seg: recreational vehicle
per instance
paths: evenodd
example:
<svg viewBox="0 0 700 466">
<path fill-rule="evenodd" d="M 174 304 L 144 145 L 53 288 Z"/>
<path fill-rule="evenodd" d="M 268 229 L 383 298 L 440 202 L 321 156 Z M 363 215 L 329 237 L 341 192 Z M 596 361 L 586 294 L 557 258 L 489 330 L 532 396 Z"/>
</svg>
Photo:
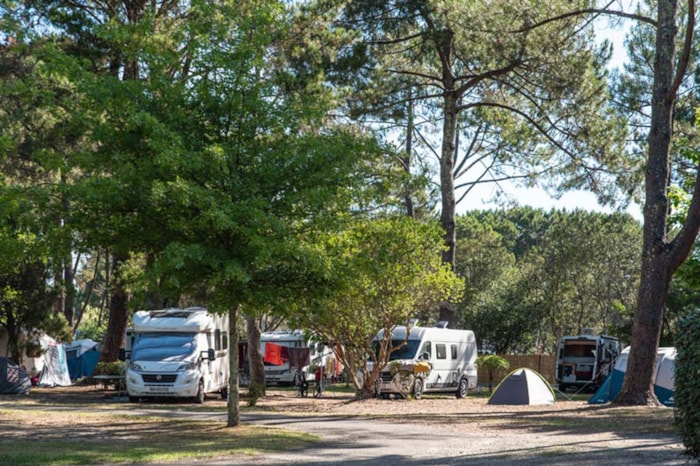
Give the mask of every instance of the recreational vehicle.
<svg viewBox="0 0 700 466">
<path fill-rule="evenodd" d="M 133 319 L 133 328 L 127 332 L 126 363 L 126 388 L 131 402 L 147 397 L 190 397 L 200 404 L 204 401 L 206 393 L 219 392 L 223 399 L 227 397 L 229 377 L 228 316 L 211 314 L 203 307 L 192 307 L 184 309 L 175 308 L 135 312 Z"/>
<path fill-rule="evenodd" d="M 391 394 L 412 395 L 416 399 L 420 399 L 424 393 L 445 392 L 453 392 L 459 398 L 465 397 L 470 389 L 475 389 L 477 381 L 477 371 L 476 367 L 477 349 L 474 333 L 470 330 L 449 329 L 442 327 L 411 327 L 408 334 L 405 326 L 398 326 L 392 332 L 392 347 L 401 346 L 391 353 L 389 362 L 382 370 L 375 387 L 378 396 L 387 397 Z M 377 340 L 383 339 L 383 330 L 377 334 Z"/>
<path fill-rule="evenodd" d="M 274 385 L 292 385 L 298 382 L 299 374 L 305 374 L 307 381 L 314 381 L 314 375 L 309 369 L 310 365 L 326 367 L 329 360 L 335 360 L 332 350 L 322 342 L 317 342 L 299 329 L 292 331 L 265 332 L 261 334 L 261 350 L 264 360 L 265 379 L 267 384 Z M 302 354 L 301 363 L 295 364 L 295 354 Z"/>
<path fill-rule="evenodd" d="M 556 358 L 556 373 L 555 377 L 560 391 L 564 392 L 569 387 L 580 389 L 584 387 L 594 390 L 600 386 L 611 371 L 616 358 L 620 355 L 621 347 L 618 338 L 605 335 L 594 335 L 592 329 L 583 329 L 579 335 L 562 337 L 558 343 Z"/>
</svg>

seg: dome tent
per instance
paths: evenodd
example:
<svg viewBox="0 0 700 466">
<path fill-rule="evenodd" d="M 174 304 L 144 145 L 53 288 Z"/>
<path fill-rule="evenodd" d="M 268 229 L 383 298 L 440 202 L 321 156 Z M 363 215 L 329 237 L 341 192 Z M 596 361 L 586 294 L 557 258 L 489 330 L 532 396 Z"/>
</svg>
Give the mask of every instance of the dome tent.
<svg viewBox="0 0 700 466">
<path fill-rule="evenodd" d="M 527 368 L 520 368 L 513 371 L 504 378 L 499 384 L 489 399 L 487 404 L 498 405 L 538 405 L 553 404 L 555 396 L 552 388 L 543 376 L 535 371 Z"/>
<path fill-rule="evenodd" d="M 658 400 L 664 405 L 670 407 L 674 406 L 674 397 L 675 391 L 674 384 L 676 348 L 672 347 L 659 347 L 657 351 L 657 356 L 655 366 L 653 384 L 654 392 Z M 615 362 L 614 368 L 604 382 L 589 400 L 589 404 L 602 404 L 607 403 L 615 399 L 622 387 L 626 370 L 630 347 L 626 347 Z"/>
<path fill-rule="evenodd" d="M 5 357 L 0 357 L 0 394 L 29 394 L 31 389 L 31 383 L 28 375 L 24 369 Z"/>
</svg>

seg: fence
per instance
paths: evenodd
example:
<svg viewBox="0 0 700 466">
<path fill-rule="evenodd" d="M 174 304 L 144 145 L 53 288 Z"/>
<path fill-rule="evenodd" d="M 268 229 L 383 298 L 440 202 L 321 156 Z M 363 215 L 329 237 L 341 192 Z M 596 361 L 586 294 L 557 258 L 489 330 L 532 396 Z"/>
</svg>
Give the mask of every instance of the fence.
<svg viewBox="0 0 700 466">
<path fill-rule="evenodd" d="M 505 370 L 497 370 L 493 371 L 493 381 L 494 387 L 507 375 L 512 371 L 519 368 L 529 368 L 538 372 L 551 384 L 555 383 L 555 364 L 556 360 L 555 355 L 498 355 L 509 361 L 510 365 L 509 369 Z M 489 382 L 489 374 L 487 370 L 478 368 L 478 385 L 483 385 L 488 386 Z"/>
</svg>

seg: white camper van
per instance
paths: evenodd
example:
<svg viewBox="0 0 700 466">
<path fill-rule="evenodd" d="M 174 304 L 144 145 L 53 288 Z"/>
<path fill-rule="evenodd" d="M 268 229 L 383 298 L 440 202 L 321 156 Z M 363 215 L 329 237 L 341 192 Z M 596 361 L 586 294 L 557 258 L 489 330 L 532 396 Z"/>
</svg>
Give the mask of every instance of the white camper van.
<svg viewBox="0 0 700 466">
<path fill-rule="evenodd" d="M 228 316 L 211 314 L 203 307 L 192 307 L 184 309 L 174 308 L 135 312 L 133 319 L 133 328 L 127 333 L 126 362 L 126 386 L 130 401 L 137 401 L 141 398 L 150 397 L 193 397 L 199 404 L 204 401 L 206 393 L 219 392 L 224 399 L 227 395 L 229 375 Z"/>
<path fill-rule="evenodd" d="M 606 335 L 594 335 L 593 329 L 583 328 L 578 336 L 564 336 L 559 340 L 556 357 L 556 373 L 555 377 L 560 391 L 564 392 L 570 387 L 596 389 L 602 384 L 611 371 L 616 358 L 620 355 L 621 347 L 618 338 Z"/>
<path fill-rule="evenodd" d="M 321 342 L 316 342 L 301 330 L 288 331 L 266 332 L 261 334 L 261 352 L 263 356 L 266 383 L 272 385 L 292 385 L 298 382 L 297 378 L 298 368 L 290 367 L 289 360 L 288 348 L 309 348 L 309 364 L 302 367 L 301 372 L 306 374 L 307 381 L 314 381 L 314 375 L 308 369 L 310 365 L 326 367 L 329 358 L 333 358 L 333 352 L 328 346 Z M 284 353 L 279 354 L 280 358 L 272 357 L 276 353 L 271 350 L 274 345 L 280 347 Z"/>
<path fill-rule="evenodd" d="M 477 349 L 474 333 L 470 330 L 461 330 L 436 327 L 426 327 L 412 326 L 406 340 L 406 327 L 400 325 L 392 331 L 392 347 L 398 346 L 405 340 L 406 344 L 390 354 L 390 362 L 382 371 L 375 387 L 378 395 L 386 397 L 390 394 L 412 394 L 416 399 L 420 399 L 424 393 L 443 392 L 453 392 L 459 398 L 465 397 L 469 389 L 475 389 L 477 381 L 477 371 L 476 367 Z M 384 336 L 381 330 L 376 339 L 380 339 Z"/>
</svg>

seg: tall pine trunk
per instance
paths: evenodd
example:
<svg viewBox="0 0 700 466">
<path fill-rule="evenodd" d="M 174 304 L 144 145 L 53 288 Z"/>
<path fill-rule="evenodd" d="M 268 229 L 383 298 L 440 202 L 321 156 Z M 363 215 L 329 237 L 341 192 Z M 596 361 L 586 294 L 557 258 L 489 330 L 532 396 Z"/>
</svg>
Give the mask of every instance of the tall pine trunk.
<svg viewBox="0 0 700 466">
<path fill-rule="evenodd" d="M 451 86 L 446 88 L 444 98 L 443 138 L 441 151 L 440 170 L 442 204 L 441 215 L 441 225 L 445 232 L 444 237 L 446 248 L 442 256 L 443 263 L 448 264 L 451 270 L 455 271 L 456 245 L 456 203 L 454 181 L 455 153 L 457 128 L 457 112 L 458 99 L 456 93 Z M 438 320 L 450 322 L 454 321 L 454 309 L 450 303 L 441 303 Z M 451 78 L 444 77 L 448 83 L 454 84 Z"/>
<path fill-rule="evenodd" d="M 123 254 L 114 254 L 112 258 L 112 277 L 110 298 L 108 323 L 104 338 L 100 360 L 103 362 L 113 362 L 118 360 L 119 350 L 124 342 L 125 334 L 128 322 L 128 294 L 125 288 L 123 281 L 120 276 L 120 269 L 130 256 L 122 253 Z"/>
<path fill-rule="evenodd" d="M 628 405 L 653 405 L 658 403 L 653 390 L 653 380 L 656 356 L 662 328 L 664 309 L 670 282 L 674 272 L 688 256 L 700 226 L 700 181 L 697 174 L 693 199 L 683 226 L 677 236 L 669 241 L 668 220 L 669 208 L 668 189 L 670 177 L 671 146 L 673 131 L 673 112 L 677 91 L 687 66 L 687 52 L 694 27 L 694 5 L 690 6 L 687 42 L 677 70 L 676 44 L 678 7 L 676 0 L 665 0 L 658 3 L 653 91 L 651 107 L 651 123 L 646 174 L 642 260 L 642 271 L 638 296 L 637 310 L 631 336 L 631 348 L 624 383 L 616 402 Z"/>
</svg>

